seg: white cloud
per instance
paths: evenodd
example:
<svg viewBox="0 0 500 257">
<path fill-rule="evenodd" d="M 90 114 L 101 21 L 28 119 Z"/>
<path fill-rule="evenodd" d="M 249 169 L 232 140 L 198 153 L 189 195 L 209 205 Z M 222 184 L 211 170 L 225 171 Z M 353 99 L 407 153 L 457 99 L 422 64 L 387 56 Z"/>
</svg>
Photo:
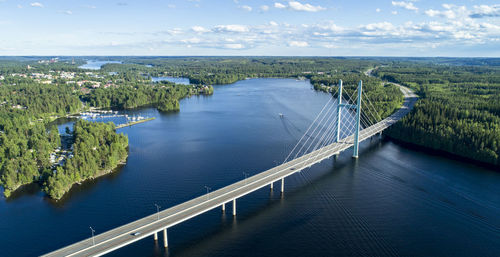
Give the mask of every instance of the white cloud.
<svg viewBox="0 0 500 257">
<path fill-rule="evenodd" d="M 17 8 L 19 8 L 19 9 L 23 8 L 23 6 L 19 4 L 18 3 Z"/>
<path fill-rule="evenodd" d="M 339 47 L 339 46 L 332 44 L 327 43 L 325 44 L 320 45 L 325 48 L 332 49 L 340 48 Z"/>
<path fill-rule="evenodd" d="M 168 4 L 167 7 L 171 9 L 177 8 L 176 7 L 176 5 L 174 4 Z"/>
<path fill-rule="evenodd" d="M 99 44 L 109 46 L 112 41 L 121 43 L 114 49 L 137 49 L 137 53 L 143 53 L 152 46 L 158 53 L 181 54 L 190 47 L 189 54 L 203 54 L 210 48 L 216 54 L 233 53 L 237 51 L 244 55 L 261 55 L 298 54 L 320 55 L 324 54 L 351 55 L 379 54 L 384 55 L 414 55 L 420 53 L 449 55 L 456 46 L 467 50 L 466 56 L 475 54 L 492 56 L 500 54 L 497 47 L 500 40 L 500 23 L 495 19 L 474 19 L 470 17 L 473 13 L 492 14 L 490 10 L 484 7 L 467 9 L 460 6 L 449 4 L 429 10 L 424 13 L 425 9 L 420 10 L 424 15 L 420 17 L 419 21 L 402 23 L 389 17 L 376 23 L 358 23 L 342 26 L 337 25 L 333 21 L 311 22 L 303 21 L 290 24 L 270 18 L 254 25 L 240 24 L 211 26 L 206 24 L 171 29 L 156 33 L 144 32 L 138 36 L 139 32 L 107 34 L 103 34 Z M 89 40 L 96 37 L 90 34 L 80 37 L 77 41 L 54 32 L 50 38 L 34 39 L 42 46 L 61 49 L 86 49 L 95 43 Z M 13 47 L 22 54 L 39 46 L 23 45 L 23 49 L 14 43 L 4 43 L 3 48 Z M 285 4 L 285 9 L 291 11 L 287 0 L 278 0 Z M 380 10 L 389 13 L 398 10 L 393 7 L 393 10 L 387 9 Z M 257 4 L 252 11 L 260 10 Z M 437 47 L 436 52 L 432 52 L 432 47 Z M 8 51 L 0 49 L 0 54 Z M 303 3 L 313 1 L 299 0 Z M 445 19 L 433 19 L 440 16 Z M 296 52 L 302 48 L 303 52 Z M 483 52 L 474 49 L 482 49 Z"/>
<path fill-rule="evenodd" d="M 196 44 L 200 43 L 202 40 L 200 38 L 194 37 L 192 38 L 180 40 L 184 43 L 195 44 Z"/>
<path fill-rule="evenodd" d="M 376 8 L 376 12 L 378 13 L 382 11 L 381 10 L 380 8 Z"/>
<path fill-rule="evenodd" d="M 197 33 L 204 33 L 209 32 L 212 30 L 203 27 L 201 26 L 194 26 L 190 28 L 192 29 L 191 30 Z"/>
<path fill-rule="evenodd" d="M 66 11 L 62 11 L 60 12 L 68 15 L 72 15 L 74 13 L 70 10 L 64 10 Z"/>
<path fill-rule="evenodd" d="M 239 44 L 224 44 L 224 48 L 231 49 L 241 49 L 245 48 L 244 45 L 237 43 Z"/>
<path fill-rule="evenodd" d="M 396 27 L 392 24 L 388 22 L 379 22 L 381 23 L 376 23 L 368 24 L 362 27 L 368 30 L 394 30 L 395 28 Z"/>
<path fill-rule="evenodd" d="M 301 3 L 296 1 L 290 1 L 289 4 L 289 8 L 296 11 L 297 11 L 316 12 L 326 10 L 326 8 L 319 6 L 314 6 L 308 3 L 304 4 Z"/>
<path fill-rule="evenodd" d="M 314 32 L 313 31 L 313 35 L 316 36 L 328 36 L 329 34 L 328 33 Z"/>
<path fill-rule="evenodd" d="M 242 5 L 244 6 L 239 6 L 239 8 L 249 12 L 252 11 L 252 7 L 251 7 L 247 5 Z"/>
<path fill-rule="evenodd" d="M 427 15 L 431 17 L 439 16 L 441 12 L 437 10 L 429 9 L 430 10 L 426 10 L 425 13 Z"/>
<path fill-rule="evenodd" d="M 219 26 L 215 26 L 215 30 L 221 32 L 236 32 L 240 33 L 247 32 L 249 31 L 248 27 L 244 25 L 217 25 Z"/>
<path fill-rule="evenodd" d="M 454 33 L 453 32 L 453 37 L 457 39 L 473 39 L 476 37 L 471 34 L 472 33 L 462 31 L 458 31 Z"/>
<path fill-rule="evenodd" d="M 310 45 L 307 42 L 303 41 L 290 41 L 288 45 L 291 47 L 306 47 Z"/>
<path fill-rule="evenodd" d="M 345 31 L 345 28 L 342 27 L 337 25 L 332 21 L 328 22 L 329 23 L 313 26 L 317 29 L 318 29 L 330 32 L 340 33 Z"/>
<path fill-rule="evenodd" d="M 425 13 L 427 15 L 430 17 L 445 17 L 449 19 L 453 19 L 457 17 L 456 16 L 455 12 L 451 10 L 441 11 L 430 9 L 428 10 L 426 10 Z"/>
<path fill-rule="evenodd" d="M 411 2 L 399 1 L 392 1 L 392 5 L 395 6 L 401 7 L 405 9 L 410 10 L 417 12 L 418 10 L 418 8 Z"/>
<path fill-rule="evenodd" d="M 396 15 L 399 13 L 396 11 L 392 11 L 391 14 Z"/>
<path fill-rule="evenodd" d="M 38 7 L 43 8 L 44 6 L 42 3 L 38 2 L 34 2 L 29 4 L 31 5 L 29 6 L 34 7 Z"/>
<path fill-rule="evenodd" d="M 497 5 L 490 5 L 492 6 L 486 5 L 481 5 L 477 6 L 477 5 L 474 6 L 474 10 L 470 15 L 471 18 L 475 18 L 492 17 L 500 17 L 500 4 L 495 4 Z"/>
<path fill-rule="evenodd" d="M 175 29 L 171 29 L 167 30 L 167 33 L 171 35 L 177 35 L 182 34 L 184 33 L 182 29 L 180 28 L 173 28 Z"/>
<path fill-rule="evenodd" d="M 278 2 L 274 3 L 274 7 L 279 9 L 283 9 L 287 7 L 286 6 L 280 3 L 276 3 Z"/>
<path fill-rule="evenodd" d="M 443 4 L 442 7 L 446 10 L 437 10 L 431 9 L 427 10 L 424 12 L 427 16 L 432 17 L 441 17 L 449 19 L 459 19 L 464 20 L 469 18 L 470 13 L 465 6 L 458 6 L 450 4 Z"/>
<path fill-rule="evenodd" d="M 269 10 L 269 6 L 267 5 L 262 5 L 261 7 L 260 5 L 260 10 L 264 12 L 265 12 Z"/>
</svg>

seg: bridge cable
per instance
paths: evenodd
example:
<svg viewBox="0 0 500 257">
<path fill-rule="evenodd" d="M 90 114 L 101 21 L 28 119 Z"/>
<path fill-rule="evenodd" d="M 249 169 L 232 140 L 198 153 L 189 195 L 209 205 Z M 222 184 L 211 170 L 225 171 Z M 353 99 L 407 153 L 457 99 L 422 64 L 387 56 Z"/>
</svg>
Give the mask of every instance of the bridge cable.
<svg viewBox="0 0 500 257">
<path fill-rule="evenodd" d="M 286 162 L 296 148 L 300 143 L 305 136 L 309 131 L 313 125 L 323 112 L 325 108 L 326 108 L 333 98 L 331 97 L 325 104 L 321 110 L 315 118 L 308 128 L 304 133 L 297 143 L 295 145 L 291 151 L 285 159 L 282 164 Z"/>
<path fill-rule="evenodd" d="M 334 108 L 334 111 L 330 114 L 329 118 L 324 122 L 328 125 L 325 130 L 324 128 L 323 131 L 322 135 L 317 141 L 316 146 L 320 143 L 329 132 L 329 130 L 333 124 L 332 122 L 329 122 L 332 117 L 335 116 L 336 116 L 336 109 L 338 108 Z M 304 153 L 307 154 L 311 146 L 313 145 L 314 141 L 311 141 L 311 143 L 305 151 Z M 316 147 L 315 146 L 311 152 L 315 150 Z"/>
<path fill-rule="evenodd" d="M 315 135 L 316 132 L 318 128 L 322 123 L 323 121 L 332 110 L 333 105 L 331 106 L 330 106 L 325 114 L 316 125 L 311 134 L 311 135 Z M 308 143 L 310 138 L 307 138 L 306 140 L 299 149 L 295 155 L 293 159 L 296 159 L 298 155 L 302 152 L 302 150 L 307 143 Z M 311 142 L 312 142 L 315 140 L 316 136 L 314 136 Z M 333 97 L 329 99 L 333 99 Z M 319 130 L 318 133 L 319 135 Z"/>
<path fill-rule="evenodd" d="M 314 121 L 310 125 L 307 132 L 310 132 L 310 134 L 304 134 L 307 135 L 307 139 L 303 135 L 301 138 L 296 144 L 295 146 L 285 160 L 285 162 L 294 153 L 298 146 L 302 144 L 301 148 L 297 151 L 297 153 L 301 152 L 301 151 L 305 143 L 306 145 L 309 140 L 313 140 L 317 137 L 315 136 L 317 129 L 321 124 L 325 117 L 327 117 L 331 109 L 331 106 L 327 107 L 333 98 L 333 96 L 326 105 L 325 103 L 324 109 L 322 109 L 321 115 L 318 115 Z M 296 158 L 297 154 L 293 157 Z M 319 118 L 319 122 L 315 122 L 318 120 Z M 305 138 L 305 141 L 301 141 L 304 139 Z M 312 133 L 311 131 L 312 128 Z"/>
<path fill-rule="evenodd" d="M 316 156 L 312 157 L 310 157 L 314 159 L 313 163 L 315 163 L 319 157 L 320 156 L 326 151 L 331 149 L 329 149 L 325 146 L 331 145 L 333 142 L 334 136 L 336 135 L 335 130 L 331 130 L 327 135 L 327 139 L 321 142 L 321 144 L 315 146 L 315 151 L 320 146 L 322 146 L 318 149 L 320 150 Z M 353 119 L 347 119 L 348 123 L 348 127 L 352 127 L 353 123 Z M 340 144 L 336 146 L 332 148 L 332 149 L 339 148 L 343 145 L 341 144 Z M 347 94 L 346 94 L 349 98 L 348 102 L 353 99 Z M 349 110 L 341 109 L 345 111 L 349 112 Z M 342 116 L 344 117 L 348 117 L 350 116 L 344 115 Z M 338 122 L 336 122 L 332 124 L 336 124 Z"/>
</svg>

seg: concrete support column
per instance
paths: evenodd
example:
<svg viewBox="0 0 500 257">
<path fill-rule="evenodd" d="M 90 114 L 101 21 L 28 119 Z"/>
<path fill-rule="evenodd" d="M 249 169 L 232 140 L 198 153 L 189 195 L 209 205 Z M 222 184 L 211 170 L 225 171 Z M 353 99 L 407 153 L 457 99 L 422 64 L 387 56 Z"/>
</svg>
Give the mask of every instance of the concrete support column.
<svg viewBox="0 0 500 257">
<path fill-rule="evenodd" d="M 233 199 L 233 206 L 232 210 L 233 212 L 233 216 L 236 216 L 236 199 Z"/>
<path fill-rule="evenodd" d="M 281 181 L 281 193 L 285 192 L 284 191 L 284 178 L 282 178 Z"/>
<path fill-rule="evenodd" d="M 163 231 L 164 243 L 164 247 L 167 248 L 168 248 L 168 241 L 167 234 L 167 230 L 166 227 Z"/>
<path fill-rule="evenodd" d="M 378 136 L 380 140 L 381 138 L 382 140 L 382 132 L 380 132 Z"/>
<path fill-rule="evenodd" d="M 273 190 L 273 186 L 274 182 L 273 181 L 270 185 L 271 192 Z"/>
<path fill-rule="evenodd" d="M 154 234 L 154 240 L 157 241 L 158 239 L 158 234 L 156 231 Z"/>
<path fill-rule="evenodd" d="M 225 203 L 223 203 L 222 206 L 222 212 L 225 212 Z"/>
</svg>

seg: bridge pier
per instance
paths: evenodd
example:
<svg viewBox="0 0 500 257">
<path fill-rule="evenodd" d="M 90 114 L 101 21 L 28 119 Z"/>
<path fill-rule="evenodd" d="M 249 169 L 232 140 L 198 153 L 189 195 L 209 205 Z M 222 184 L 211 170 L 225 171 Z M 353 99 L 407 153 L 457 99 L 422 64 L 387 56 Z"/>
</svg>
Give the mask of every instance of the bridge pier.
<svg viewBox="0 0 500 257">
<path fill-rule="evenodd" d="M 282 178 L 281 181 L 281 193 L 284 193 L 284 178 Z"/>
<path fill-rule="evenodd" d="M 225 212 L 225 203 L 223 203 L 222 206 L 222 212 Z"/>
<path fill-rule="evenodd" d="M 164 243 L 164 248 L 168 248 L 168 240 L 167 235 L 167 231 L 166 227 L 163 231 Z M 156 233 L 155 234 L 156 236 Z"/>
<path fill-rule="evenodd" d="M 233 199 L 233 206 L 232 210 L 233 212 L 233 216 L 236 216 L 236 199 Z"/>
<path fill-rule="evenodd" d="M 158 234 L 156 231 L 154 234 L 154 240 L 157 241 L 158 241 Z"/>
<path fill-rule="evenodd" d="M 273 181 L 270 185 L 270 190 L 272 191 L 273 190 L 273 186 L 274 182 Z"/>
</svg>

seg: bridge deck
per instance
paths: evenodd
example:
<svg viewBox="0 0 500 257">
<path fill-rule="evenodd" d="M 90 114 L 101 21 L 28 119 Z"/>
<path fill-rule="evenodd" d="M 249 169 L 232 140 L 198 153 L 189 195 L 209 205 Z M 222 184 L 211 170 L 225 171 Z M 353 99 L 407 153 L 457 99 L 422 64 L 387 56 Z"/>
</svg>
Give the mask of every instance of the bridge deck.
<svg viewBox="0 0 500 257">
<path fill-rule="evenodd" d="M 116 228 L 95 236 L 95 245 L 93 245 L 91 237 L 76 243 L 44 255 L 45 256 L 98 256 L 102 255 L 151 235 L 164 229 L 168 228 L 193 217 L 218 207 L 233 200 L 257 190 L 290 175 L 341 152 L 353 146 L 354 136 L 352 135 L 337 142 L 329 145 L 285 163 L 212 192 L 208 195 L 201 196 L 164 210 L 159 213 L 159 220 L 156 213 Z M 382 131 L 399 120 L 410 111 L 417 98 L 409 89 L 400 86 L 401 91 L 405 94 L 405 100 L 403 106 L 397 111 L 389 117 L 374 125 L 361 130 L 359 138 L 360 142 Z M 131 235 L 136 232 L 141 232 L 138 236 Z"/>
</svg>

